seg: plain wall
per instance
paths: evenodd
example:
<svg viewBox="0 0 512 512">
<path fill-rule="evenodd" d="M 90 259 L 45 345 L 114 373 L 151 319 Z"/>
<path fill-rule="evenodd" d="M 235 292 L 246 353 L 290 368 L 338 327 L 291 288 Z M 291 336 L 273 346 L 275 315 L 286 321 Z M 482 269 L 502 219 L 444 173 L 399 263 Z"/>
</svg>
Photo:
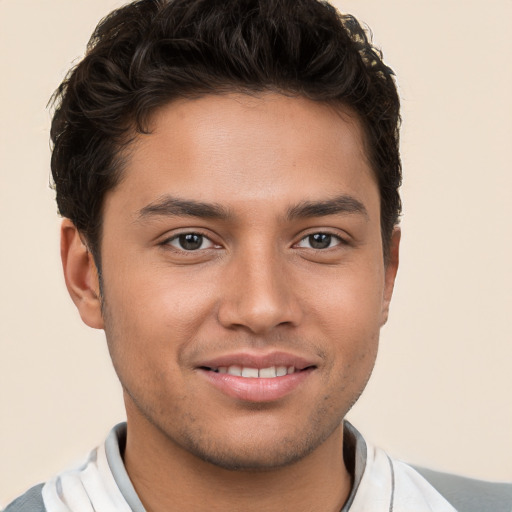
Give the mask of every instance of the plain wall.
<svg viewBox="0 0 512 512">
<path fill-rule="evenodd" d="M 370 440 L 407 461 L 480 478 L 512 480 L 512 176 L 510 150 L 512 143 L 512 39 L 509 27 L 512 16 L 511 0 L 348 0 L 335 5 L 369 23 L 388 63 L 397 73 L 403 105 L 402 151 L 404 172 L 401 264 L 389 323 L 383 330 L 378 362 L 370 384 L 349 418 Z M 0 501 L 3 505 L 30 486 L 85 456 L 124 415 L 120 387 L 111 367 L 103 334 L 83 326 L 65 290 L 59 260 L 58 219 L 49 180 L 49 115 L 44 106 L 71 64 L 80 57 L 97 20 L 122 2 L 111 0 L 0 0 L 1 117 L 0 186 Z"/>
</svg>

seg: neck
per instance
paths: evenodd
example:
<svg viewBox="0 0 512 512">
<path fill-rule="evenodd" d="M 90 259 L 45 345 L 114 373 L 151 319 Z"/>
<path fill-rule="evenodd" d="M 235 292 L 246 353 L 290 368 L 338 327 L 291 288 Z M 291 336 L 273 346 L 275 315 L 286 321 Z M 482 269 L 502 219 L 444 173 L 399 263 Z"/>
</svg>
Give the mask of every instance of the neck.
<svg viewBox="0 0 512 512">
<path fill-rule="evenodd" d="M 175 444 L 159 430 L 147 421 L 139 418 L 132 422 L 128 416 L 128 429 L 124 461 L 129 476 L 147 512 L 156 512 L 178 510 L 182 512 L 196 512 L 207 507 L 209 511 L 242 510 L 249 512 L 269 512 L 287 510 L 298 512 L 339 512 L 347 498 L 351 487 L 351 477 L 345 466 L 343 458 L 343 430 L 341 425 L 316 449 L 301 460 L 288 466 L 264 471 L 234 471 L 221 468 L 202 460 Z"/>
</svg>

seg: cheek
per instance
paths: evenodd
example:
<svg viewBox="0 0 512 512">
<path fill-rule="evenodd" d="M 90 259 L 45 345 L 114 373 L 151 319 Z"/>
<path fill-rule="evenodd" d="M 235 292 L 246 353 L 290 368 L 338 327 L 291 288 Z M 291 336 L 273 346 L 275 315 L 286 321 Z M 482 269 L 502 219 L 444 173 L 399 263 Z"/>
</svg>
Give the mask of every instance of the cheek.
<svg viewBox="0 0 512 512">
<path fill-rule="evenodd" d="M 383 304 L 383 287 L 384 283 L 382 265 L 375 262 L 374 264 L 360 265 L 353 265 L 335 270 L 322 276 L 313 276 L 315 287 L 312 282 L 303 289 L 303 296 L 308 298 L 307 308 L 322 318 L 322 322 L 326 327 L 334 330 L 332 334 L 339 330 L 354 337 L 360 337 L 375 331 L 380 325 L 380 316 Z"/>
<path fill-rule="evenodd" d="M 211 301 L 211 287 L 208 280 L 201 277 L 200 272 L 192 273 L 186 268 L 181 271 L 174 269 L 172 273 L 165 265 L 151 263 L 126 268 L 117 268 L 109 275 L 105 275 L 105 295 L 110 304 L 115 304 L 116 309 L 113 313 L 120 316 L 126 324 L 136 329 L 140 328 L 147 329 L 148 323 L 151 327 L 147 332 L 152 332 L 156 334 L 159 328 L 165 330 L 171 327 L 173 332 L 178 333 L 189 324 L 193 325 L 201 318 L 202 312 Z"/>
<path fill-rule="evenodd" d="M 326 279 L 322 288 L 317 288 L 317 293 L 308 295 L 308 307 L 314 317 L 314 322 L 320 328 L 325 339 L 330 341 L 327 346 L 332 353 L 333 364 L 344 367 L 343 371 L 353 376 L 354 372 L 364 374 L 371 370 L 377 352 L 381 320 L 383 284 L 382 274 L 378 266 L 374 266 L 372 271 L 365 267 L 356 273 L 352 268 L 350 272 L 341 272 Z"/>
<path fill-rule="evenodd" d="M 211 314 L 213 302 L 211 282 L 198 276 L 193 278 L 175 271 L 171 277 L 167 269 L 153 264 L 145 266 L 141 269 L 117 267 L 110 272 L 106 268 L 104 274 L 104 316 L 105 330 L 112 358 L 118 372 L 124 372 L 128 367 L 130 374 L 157 372 L 162 380 L 172 367 L 179 364 L 180 355 L 197 335 Z"/>
</svg>

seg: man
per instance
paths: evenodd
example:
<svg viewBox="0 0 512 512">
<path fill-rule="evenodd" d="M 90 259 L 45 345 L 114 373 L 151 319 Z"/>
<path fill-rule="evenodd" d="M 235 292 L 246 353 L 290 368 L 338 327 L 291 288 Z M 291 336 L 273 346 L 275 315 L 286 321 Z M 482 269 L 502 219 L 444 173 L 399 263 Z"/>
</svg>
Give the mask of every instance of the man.
<svg viewBox="0 0 512 512">
<path fill-rule="evenodd" d="M 81 467 L 63 473 L 19 498 L 7 510 L 261 510 L 335 511 L 510 510 L 510 488 L 423 472 L 426 477 L 370 445 L 343 419 L 364 388 L 375 362 L 380 327 L 386 322 L 398 261 L 401 172 L 398 148 L 399 103 L 392 75 L 356 20 L 314 0 L 209 1 L 139 1 L 112 13 L 94 32 L 87 55 L 57 91 L 53 133 L 52 170 L 63 220 L 61 251 L 67 287 L 86 325 L 105 330 L 113 363 L 124 390 L 127 424 L 118 426 Z"/>
</svg>

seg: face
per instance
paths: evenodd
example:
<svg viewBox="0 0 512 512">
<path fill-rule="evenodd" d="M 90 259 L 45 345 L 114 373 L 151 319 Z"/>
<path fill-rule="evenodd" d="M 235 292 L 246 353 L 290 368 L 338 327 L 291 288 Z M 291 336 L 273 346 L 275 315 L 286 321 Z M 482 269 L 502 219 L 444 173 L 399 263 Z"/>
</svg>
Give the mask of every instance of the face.
<svg viewBox="0 0 512 512">
<path fill-rule="evenodd" d="M 105 199 L 102 241 L 103 307 L 102 320 L 113 362 L 124 389 L 129 423 L 144 419 L 172 445 L 225 468 L 266 468 L 287 465 L 308 455 L 338 432 L 341 420 L 362 391 L 374 365 L 380 328 L 386 318 L 396 264 L 384 265 L 380 227 L 380 201 L 375 178 L 364 155 L 361 130 L 355 117 L 318 103 L 271 93 L 254 97 L 232 94 L 175 102 L 158 111 L 153 118 L 151 135 L 140 135 L 130 149 L 122 181 Z"/>
</svg>

